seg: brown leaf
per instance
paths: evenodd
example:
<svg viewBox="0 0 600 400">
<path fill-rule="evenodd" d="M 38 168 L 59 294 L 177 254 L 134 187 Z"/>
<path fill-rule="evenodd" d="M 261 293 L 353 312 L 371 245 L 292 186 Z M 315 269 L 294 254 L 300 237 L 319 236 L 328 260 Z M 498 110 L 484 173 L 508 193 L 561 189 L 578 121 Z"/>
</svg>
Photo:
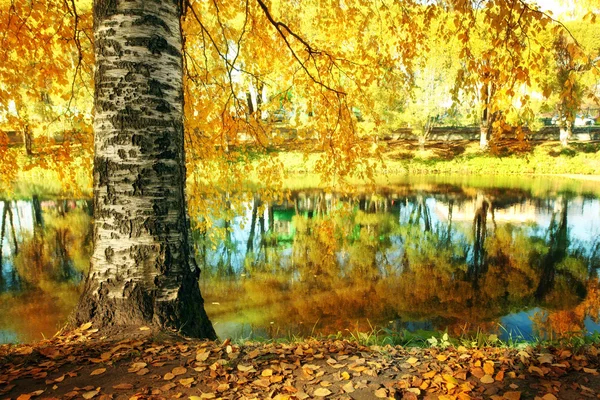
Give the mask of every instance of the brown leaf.
<svg viewBox="0 0 600 400">
<path fill-rule="evenodd" d="M 539 374 L 540 376 L 544 376 L 545 375 L 544 371 L 540 368 L 535 366 L 530 366 L 529 368 L 529 372 L 535 372 Z"/>
<path fill-rule="evenodd" d="M 40 348 L 39 347 L 38 352 L 44 356 L 51 359 L 55 359 L 59 357 L 61 355 L 58 349 L 49 346 L 49 347 Z"/>
<path fill-rule="evenodd" d="M 182 375 L 186 373 L 187 371 L 188 370 L 184 367 L 180 366 L 178 367 L 176 367 L 171 371 L 174 376 Z"/>
<path fill-rule="evenodd" d="M 164 375 L 163 379 L 169 381 L 167 380 L 171 380 L 175 378 L 175 375 L 173 373 L 169 372 Z"/>
<path fill-rule="evenodd" d="M 521 396 L 521 392 L 515 391 L 504 392 L 503 398 L 509 400 L 520 400 Z"/>
<path fill-rule="evenodd" d="M 133 388 L 133 385 L 129 383 L 123 383 L 115 385 L 112 388 L 116 390 L 129 390 Z"/>
<path fill-rule="evenodd" d="M 15 353 L 18 355 L 28 355 L 32 354 L 33 350 L 33 348 L 29 346 L 26 346 L 21 348 Z"/>
<path fill-rule="evenodd" d="M 258 350 L 254 350 L 247 354 L 247 358 L 253 359 L 259 356 L 260 355 L 260 351 Z"/>
<path fill-rule="evenodd" d="M 502 382 L 504 379 L 504 371 L 502 370 L 500 370 L 496 375 L 494 379 L 496 380 L 494 381 Z"/>
<path fill-rule="evenodd" d="M 100 369 L 93 370 L 90 374 L 90 376 L 94 376 L 104 374 L 102 373 L 106 372 L 106 368 L 98 368 Z"/>
<path fill-rule="evenodd" d="M 148 372 L 149 374 L 149 369 L 147 368 L 143 368 L 136 372 L 137 375 L 142 376 L 147 374 Z"/>
<path fill-rule="evenodd" d="M 143 362 L 138 362 L 131 364 L 131 365 L 128 370 L 128 372 L 133 373 L 135 373 L 144 368 L 147 366 L 147 363 Z"/>
<path fill-rule="evenodd" d="M 485 372 L 480 368 L 474 368 L 470 370 L 471 374 L 476 377 L 480 379 L 485 375 Z"/>
<path fill-rule="evenodd" d="M 584 366 L 583 370 L 584 372 L 594 375 L 598 375 L 597 369 L 585 368 Z"/>
<path fill-rule="evenodd" d="M 549 393 L 545 395 L 541 398 L 544 400 L 557 400 L 557 397 L 552 394 Z"/>
<path fill-rule="evenodd" d="M 252 382 L 252 383 L 257 386 L 266 388 L 270 386 L 270 382 L 271 383 L 269 379 L 258 379 Z"/>
</svg>

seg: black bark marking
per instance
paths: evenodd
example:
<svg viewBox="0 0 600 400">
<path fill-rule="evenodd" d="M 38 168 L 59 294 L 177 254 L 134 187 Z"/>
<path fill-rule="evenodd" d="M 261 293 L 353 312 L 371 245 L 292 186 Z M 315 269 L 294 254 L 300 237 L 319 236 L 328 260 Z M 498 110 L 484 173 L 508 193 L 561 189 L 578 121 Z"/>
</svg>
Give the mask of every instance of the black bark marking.
<svg viewBox="0 0 600 400">
<path fill-rule="evenodd" d="M 116 13 L 117 11 L 117 0 L 95 0 L 93 8 L 94 21 L 94 25 L 97 26 L 99 22 Z"/>
<path fill-rule="evenodd" d="M 105 257 L 107 262 L 112 262 L 112 259 L 115 253 L 112 247 L 107 247 L 105 250 Z"/>
<path fill-rule="evenodd" d="M 153 35 L 149 37 L 132 37 L 127 39 L 126 46 L 132 46 L 145 47 L 153 54 L 157 55 L 161 55 L 164 53 L 176 57 L 181 57 L 181 51 L 175 47 L 169 44 L 167 40 L 163 37 L 158 35 Z"/>
<path fill-rule="evenodd" d="M 98 173 L 98 182 L 99 186 L 104 186 L 108 185 L 109 181 L 109 162 L 106 158 L 97 156 L 94 160 L 95 171 Z"/>
<path fill-rule="evenodd" d="M 167 24 L 160 18 L 150 14 L 145 14 L 133 22 L 133 25 L 136 26 L 144 25 L 156 27 L 162 27 L 169 35 L 171 31 Z"/>
<path fill-rule="evenodd" d="M 170 112 L 172 108 L 169 103 L 163 100 L 158 100 L 157 103 L 158 103 L 155 109 L 157 111 L 163 113 L 168 113 Z"/>
</svg>

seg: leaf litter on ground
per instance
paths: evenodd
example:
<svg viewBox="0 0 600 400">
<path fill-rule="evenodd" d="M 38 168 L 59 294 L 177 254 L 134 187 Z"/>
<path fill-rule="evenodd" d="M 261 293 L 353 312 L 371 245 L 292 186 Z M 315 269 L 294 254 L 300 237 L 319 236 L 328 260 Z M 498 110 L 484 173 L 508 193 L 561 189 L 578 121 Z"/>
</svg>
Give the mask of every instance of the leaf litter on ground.
<svg viewBox="0 0 600 400">
<path fill-rule="evenodd" d="M 87 323 L 78 329 L 32 345 L 0 345 L 0 397 L 27 400 L 38 397 L 73 399 L 78 398 L 104 400 L 120 398 L 136 399 L 299 399 L 314 398 L 337 399 L 420 399 L 482 399 L 507 400 L 531 398 L 538 400 L 600 398 L 600 380 L 598 376 L 599 349 L 592 345 L 580 349 L 534 348 L 519 349 L 499 348 L 411 348 L 387 346 L 365 346 L 349 340 L 308 340 L 296 343 L 257 343 L 233 344 L 228 340 L 221 342 L 200 341 L 140 328 L 121 333 L 121 340 L 109 340 Z"/>
</svg>

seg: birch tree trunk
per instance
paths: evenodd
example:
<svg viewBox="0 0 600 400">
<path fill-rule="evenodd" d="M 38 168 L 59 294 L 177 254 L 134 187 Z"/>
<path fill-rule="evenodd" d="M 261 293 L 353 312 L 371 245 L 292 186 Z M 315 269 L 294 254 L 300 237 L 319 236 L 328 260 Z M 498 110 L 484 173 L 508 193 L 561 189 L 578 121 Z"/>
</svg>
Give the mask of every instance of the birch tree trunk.
<svg viewBox="0 0 600 400">
<path fill-rule="evenodd" d="M 73 316 L 75 323 L 91 321 L 97 326 L 151 324 L 163 328 L 169 328 L 194 337 L 215 338 L 215 333 L 205 311 L 197 280 L 199 273 L 190 253 L 189 226 L 185 196 L 185 168 L 183 134 L 183 93 L 182 38 L 180 26 L 181 7 L 179 1 L 109 0 L 94 0 L 94 25 L 96 64 L 95 74 L 94 247 L 90 270 L 80 302 Z"/>
</svg>

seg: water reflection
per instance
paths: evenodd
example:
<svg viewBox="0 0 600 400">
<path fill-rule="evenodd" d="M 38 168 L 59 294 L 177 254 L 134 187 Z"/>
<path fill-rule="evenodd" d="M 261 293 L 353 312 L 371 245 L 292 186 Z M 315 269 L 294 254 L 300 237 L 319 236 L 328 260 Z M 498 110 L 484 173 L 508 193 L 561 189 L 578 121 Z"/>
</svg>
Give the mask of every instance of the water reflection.
<svg viewBox="0 0 600 400">
<path fill-rule="evenodd" d="M 555 194 L 542 198 L 530 197 L 526 191 L 482 190 L 449 186 L 426 191 L 416 191 L 400 188 L 352 198 L 315 191 L 296 192 L 279 204 L 262 204 L 258 198 L 247 204 L 247 215 L 220 221 L 219 226 L 226 231 L 225 240 L 216 247 L 200 244 L 199 254 L 205 265 L 202 277 L 203 294 L 213 303 L 207 306 L 220 334 L 239 336 L 249 335 L 322 334 L 369 329 L 371 325 L 410 330 L 421 329 L 448 330 L 455 335 L 481 329 L 505 336 L 531 333 L 542 337 L 565 336 L 595 331 L 598 322 L 597 273 L 599 262 L 600 205 L 597 199 L 568 193 Z M 512 323 L 520 313 L 525 313 L 529 325 Z"/>
<path fill-rule="evenodd" d="M 0 214 L 2 218 L 0 225 L 0 342 L 38 340 L 55 333 L 75 304 L 79 295 L 79 286 L 89 267 L 89 260 L 91 237 L 91 203 L 84 201 L 42 201 L 35 195 L 30 201 L 0 201 Z"/>
<path fill-rule="evenodd" d="M 351 196 L 314 190 L 296 191 L 274 203 L 255 195 L 240 208 L 227 199 L 214 206 L 220 210 L 208 232 L 193 231 L 198 263 L 202 268 L 201 284 L 209 315 L 221 337 L 308 335 L 356 332 L 380 326 L 398 331 L 447 330 L 453 335 L 482 330 L 504 336 L 521 334 L 557 338 L 599 331 L 598 269 L 600 265 L 600 200 L 570 192 L 551 192 L 542 197 L 521 189 L 486 189 L 452 185 L 395 185 Z M 53 334 L 77 302 L 82 278 L 88 267 L 91 248 L 91 205 L 89 201 L 45 200 L 36 197 L 28 201 L 1 201 L 0 342 L 33 340 Z"/>
</svg>

